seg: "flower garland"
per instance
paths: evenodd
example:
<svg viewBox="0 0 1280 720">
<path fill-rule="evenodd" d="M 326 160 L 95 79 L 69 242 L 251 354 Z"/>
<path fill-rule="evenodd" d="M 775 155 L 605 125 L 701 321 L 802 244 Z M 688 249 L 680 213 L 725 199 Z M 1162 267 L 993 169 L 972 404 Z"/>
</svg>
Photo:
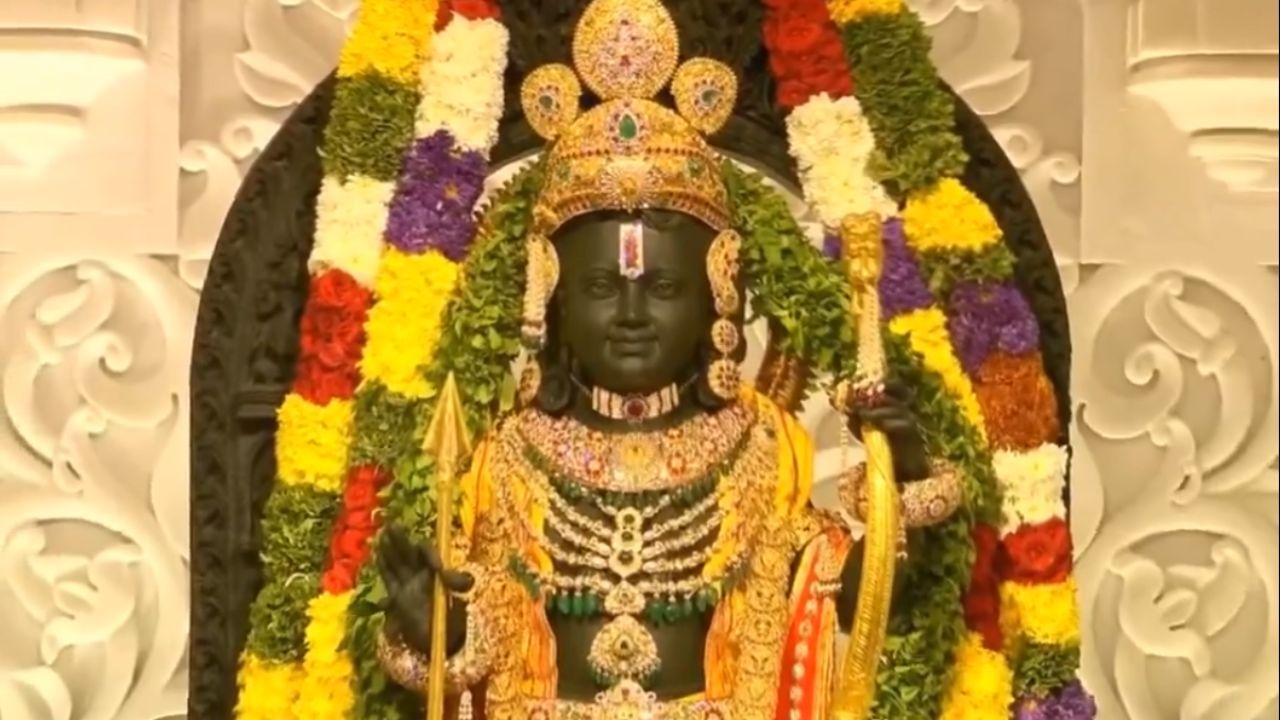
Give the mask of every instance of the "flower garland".
<svg viewBox="0 0 1280 720">
<path fill-rule="evenodd" d="M 354 413 L 352 399 L 360 380 L 358 368 L 366 338 L 365 327 L 382 246 L 381 234 L 400 157 L 410 138 L 417 99 L 416 70 L 428 52 L 435 12 L 432 1 L 367 0 L 340 58 L 334 103 L 322 143 L 325 172 L 317 205 L 315 242 L 308 264 L 312 279 L 300 326 L 300 352 L 292 390 L 280 407 L 276 447 L 279 475 L 263 514 L 264 586 L 250 608 L 250 632 L 238 675 L 239 697 L 235 716 L 241 720 L 308 718 L 319 704 L 302 702 L 300 696 L 319 669 L 307 642 L 318 637 L 314 624 L 328 542 L 340 503 Z"/>
<path fill-rule="evenodd" d="M 409 129 L 419 137 L 398 149 L 395 180 L 377 188 L 380 213 L 343 205 L 349 223 L 344 236 L 335 236 L 324 257 L 358 257 L 365 260 L 363 278 L 373 297 L 363 328 L 367 341 L 357 364 L 361 383 L 352 402 L 340 511 L 330 533 L 326 564 L 319 582 L 324 591 L 309 606 L 303 679 L 294 708 L 299 718 L 377 717 L 378 689 L 387 689 L 388 681 L 367 661 L 375 656 L 364 637 L 353 637 L 359 599 L 366 590 L 372 541 L 381 524 L 381 494 L 418 483 L 425 469 L 417 446 L 435 387 L 422 373 L 434 354 L 442 331 L 441 318 L 459 277 L 458 262 L 466 253 L 475 231 L 473 211 L 482 189 L 489 145 L 496 140 L 508 33 L 496 18 L 496 6 L 482 2 L 446 2 L 430 20 L 436 31 L 429 56 L 423 54 L 413 72 L 423 90 L 407 114 Z M 372 131 L 362 145 L 345 146 L 348 157 L 364 159 L 382 169 L 388 168 L 390 155 Z M 348 193 L 347 201 L 358 205 L 361 196 Z M 398 133 L 406 116 L 402 114 L 393 129 Z M 339 121 L 336 132 L 349 129 Z"/>
<path fill-rule="evenodd" d="M 953 124 L 954 106 L 928 59 L 929 42 L 919 18 L 899 0 L 829 0 L 828 11 L 843 38 L 858 97 L 833 100 L 814 91 L 808 98 L 789 98 L 788 133 L 806 199 L 829 229 L 850 213 L 872 211 L 884 218 L 885 263 L 879 291 L 891 336 L 905 338 L 912 352 L 940 379 L 978 435 L 979 452 L 988 442 L 997 452 L 994 469 L 1004 504 L 987 503 L 970 535 L 955 540 L 976 552 L 963 601 L 971 639 L 957 651 L 954 680 L 943 707 L 943 717 L 1008 717 L 1012 690 L 1048 694 L 1070 681 L 1072 638 L 1064 629 L 1075 626 L 1068 535 L 1064 520 L 1065 449 L 1050 444 L 1059 440 L 1056 400 L 1039 357 L 1039 327 L 1028 303 L 1011 281 L 1015 260 L 990 209 L 957 179 L 967 159 Z M 1008 693 L 970 693 L 988 672 L 976 658 L 1002 664 L 1000 650 L 1008 655 Z M 892 693 L 879 693 L 875 717 L 920 717 L 922 707 L 896 709 L 884 700 Z M 1027 597 L 1051 601 L 1025 619 L 1020 608 Z M 796 36 L 818 37 L 829 20 L 811 17 L 809 30 Z M 879 202 L 885 191 L 904 203 L 898 220 L 894 208 Z M 780 87 L 775 47 L 766 43 Z M 829 156 L 841 156 L 829 169 L 822 164 Z M 1024 590 L 1037 584 L 1055 589 Z M 776 2 L 765 0 L 766 8 L 775 11 Z M 787 78 L 796 88 L 806 83 Z"/>
</svg>

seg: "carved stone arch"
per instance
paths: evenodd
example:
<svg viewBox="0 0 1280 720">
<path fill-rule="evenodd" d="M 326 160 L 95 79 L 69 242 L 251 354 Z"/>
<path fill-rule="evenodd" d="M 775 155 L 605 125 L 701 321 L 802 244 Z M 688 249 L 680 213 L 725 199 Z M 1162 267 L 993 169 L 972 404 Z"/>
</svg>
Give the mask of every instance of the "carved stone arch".
<svg viewBox="0 0 1280 720">
<path fill-rule="evenodd" d="M 315 220 L 315 201 L 323 173 L 317 151 L 332 100 L 334 81 L 331 76 L 314 90 L 287 121 L 250 170 L 225 222 L 212 258 L 199 309 L 192 366 L 191 502 L 192 592 L 189 716 L 196 720 L 230 718 L 236 700 L 236 662 L 248 631 L 248 607 L 261 585 L 259 518 L 275 472 L 274 454 L 275 410 L 288 390 L 297 353 L 298 321 L 305 301 L 307 284 L 306 260 L 311 249 Z M 1053 256 L 1031 201 L 1016 172 L 978 116 L 958 100 L 957 125 L 971 158 L 963 179 L 993 210 L 1017 259 L 1017 279 L 1040 320 L 1047 372 L 1057 388 L 1064 437 L 1069 417 L 1070 339 L 1063 294 Z M 771 92 L 767 78 L 751 96 L 745 97 L 735 117 L 714 142 L 724 150 L 752 159 L 794 185 L 780 116 L 770 104 Z M 493 159 L 499 165 L 536 148 L 536 139 L 519 117 L 508 115 Z M 759 66 L 747 76 L 768 78 Z"/>
</svg>

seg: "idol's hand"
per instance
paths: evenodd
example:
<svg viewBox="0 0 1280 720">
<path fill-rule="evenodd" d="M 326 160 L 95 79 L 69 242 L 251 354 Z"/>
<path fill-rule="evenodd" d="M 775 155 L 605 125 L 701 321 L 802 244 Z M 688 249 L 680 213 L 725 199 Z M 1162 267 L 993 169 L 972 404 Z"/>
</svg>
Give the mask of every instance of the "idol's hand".
<svg viewBox="0 0 1280 720">
<path fill-rule="evenodd" d="M 893 449 L 895 478 L 900 483 L 927 478 L 930 473 L 930 464 L 914 413 L 910 410 L 911 390 L 900 383 L 888 381 L 883 402 L 875 408 L 855 407 L 850 420 L 850 429 L 861 438 L 861 428 L 865 423 L 886 434 Z"/>
<path fill-rule="evenodd" d="M 435 577 L 440 574 L 447 591 L 455 593 L 466 593 L 474 584 L 474 578 L 467 573 L 443 568 L 442 559 L 433 544 L 415 545 L 402 528 L 393 525 L 384 528 L 377 555 L 377 563 L 387 591 L 387 615 L 388 627 L 398 634 L 408 646 L 425 655 L 430 651 L 431 623 Z M 460 649 L 465 641 L 465 608 L 460 602 L 451 603 L 446 629 L 447 647 L 450 654 Z"/>
</svg>

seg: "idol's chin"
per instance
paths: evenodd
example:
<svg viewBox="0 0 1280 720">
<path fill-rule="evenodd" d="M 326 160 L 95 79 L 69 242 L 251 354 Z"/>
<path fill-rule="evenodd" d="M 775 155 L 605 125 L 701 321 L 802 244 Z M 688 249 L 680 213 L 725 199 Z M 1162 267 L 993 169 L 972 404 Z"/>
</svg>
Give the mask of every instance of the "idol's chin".
<svg viewBox="0 0 1280 720">
<path fill-rule="evenodd" d="M 627 354 L 611 353 L 609 370 L 604 375 L 609 379 L 598 383 L 602 388 L 618 394 L 646 394 L 657 391 L 673 382 L 675 378 L 668 378 L 658 362 L 659 357 L 656 352 L 651 354 Z"/>
</svg>

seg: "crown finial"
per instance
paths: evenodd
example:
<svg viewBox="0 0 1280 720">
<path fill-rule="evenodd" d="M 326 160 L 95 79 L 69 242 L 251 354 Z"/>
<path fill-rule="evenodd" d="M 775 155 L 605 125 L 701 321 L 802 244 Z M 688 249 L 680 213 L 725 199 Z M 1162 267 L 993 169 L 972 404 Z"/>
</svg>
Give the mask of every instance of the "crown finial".
<svg viewBox="0 0 1280 720">
<path fill-rule="evenodd" d="M 578 24 L 573 43 L 574 63 L 587 87 L 604 101 L 619 98 L 651 98 L 663 89 L 675 72 L 679 56 L 678 32 L 672 16 L 660 0 L 595 0 L 586 9 Z"/>
</svg>

